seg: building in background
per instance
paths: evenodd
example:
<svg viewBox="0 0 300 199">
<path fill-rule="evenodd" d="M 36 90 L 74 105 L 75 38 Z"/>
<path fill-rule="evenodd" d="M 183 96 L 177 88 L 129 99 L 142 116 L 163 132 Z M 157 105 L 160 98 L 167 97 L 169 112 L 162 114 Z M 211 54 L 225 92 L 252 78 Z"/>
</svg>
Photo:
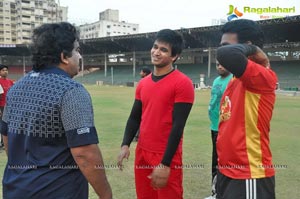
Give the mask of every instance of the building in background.
<svg viewBox="0 0 300 199">
<path fill-rule="evenodd" d="M 213 19 L 211 20 L 211 24 L 212 26 L 221 25 L 225 24 L 227 21 L 228 20 L 224 19 L 220 18 L 221 19 Z"/>
<path fill-rule="evenodd" d="M 29 43 L 31 39 L 31 34 L 33 29 L 38 26 L 45 23 L 51 23 L 56 22 L 67 21 L 67 7 L 62 7 L 57 4 L 54 0 L 0 0 L 0 45 L 9 45 Z"/>
<path fill-rule="evenodd" d="M 131 23 L 127 23 L 124 21 L 119 21 L 119 11 L 117 10 L 108 9 L 104 11 L 99 13 L 99 21 L 93 23 L 81 25 L 79 26 L 80 34 L 80 38 L 83 39 L 87 39 L 103 37 L 112 36 L 122 35 L 135 34 L 139 33 L 139 25 L 137 24 Z"/>
</svg>

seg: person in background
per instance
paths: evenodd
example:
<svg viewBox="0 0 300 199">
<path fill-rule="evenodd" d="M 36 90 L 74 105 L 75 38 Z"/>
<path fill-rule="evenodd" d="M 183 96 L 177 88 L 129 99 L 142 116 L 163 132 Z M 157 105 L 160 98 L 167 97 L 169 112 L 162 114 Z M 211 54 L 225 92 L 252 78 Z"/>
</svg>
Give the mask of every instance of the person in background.
<svg viewBox="0 0 300 199">
<path fill-rule="evenodd" d="M 149 73 L 150 75 L 152 71 L 150 71 L 152 70 L 146 67 L 143 67 L 140 72 L 140 77 L 143 78 L 149 75 Z"/>
<path fill-rule="evenodd" d="M 212 88 L 211 91 L 211 96 L 208 111 L 208 113 L 210 121 L 211 137 L 212 141 L 212 168 L 211 172 L 212 178 L 212 195 L 204 199 L 214 199 L 216 195 L 216 191 L 215 187 L 216 183 L 217 167 L 218 161 L 217 163 L 218 158 L 216 148 L 216 142 L 218 134 L 219 116 L 220 106 L 220 102 L 223 94 L 227 86 L 227 85 L 232 78 L 232 74 L 228 71 L 216 61 L 216 68 L 219 75 L 213 82 Z"/>
<path fill-rule="evenodd" d="M 1 64 L 0 65 L 0 84 L 1 88 L 0 101 L 0 118 L 1 118 L 0 122 L 1 124 L 3 110 L 6 103 L 6 97 L 7 93 L 10 88 L 14 83 L 14 81 L 8 78 L 7 79 L 8 73 L 8 66 Z M 4 147 L 4 145 L 2 135 L 0 137 L 1 141 L 0 143 L 0 147 Z"/>
<path fill-rule="evenodd" d="M 221 47 L 217 49 L 217 59 L 221 65 L 233 74 L 234 78 L 228 85 L 221 100 L 219 130 L 217 140 L 218 168 L 217 181 L 217 198 L 227 199 L 240 198 L 251 198 L 275 199 L 275 173 L 272 161 L 272 156 L 270 148 L 270 123 L 275 102 L 275 92 L 277 80 L 277 76 L 271 69 L 269 60 L 267 56 L 261 49 L 263 45 L 264 37 L 263 33 L 259 25 L 255 21 L 244 19 L 241 19 L 228 22 L 222 27 L 222 32 Z"/>
<path fill-rule="evenodd" d="M 169 198 L 176 199 L 183 199 L 182 174 L 182 138 L 184 127 L 194 101 L 194 89 L 191 80 L 185 75 L 179 71 L 174 69 L 173 64 L 180 55 L 184 47 L 182 36 L 177 32 L 169 29 L 159 30 L 156 36 L 155 41 L 151 50 L 151 60 L 154 66 L 153 73 L 140 81 L 136 89 L 135 100 L 126 126 L 123 140 L 121 146 L 121 150 L 118 157 L 118 164 L 121 169 L 123 168 L 122 162 L 124 158 L 128 158 L 130 154 L 129 148 L 131 143 L 138 128 L 140 127 L 140 137 L 136 148 L 135 165 L 135 180 L 137 199 L 165 199 Z"/>
<path fill-rule="evenodd" d="M 7 103 L 3 112 L 2 132 L 6 151 L 8 156 L 8 160 L 3 177 L 3 199 L 10 199 L 22 198 L 27 199 L 50 198 L 79 199 L 88 199 L 89 182 L 100 199 L 112 199 L 112 192 L 106 176 L 101 152 L 97 144 L 98 140 L 97 132 L 94 123 L 93 109 L 90 95 L 82 85 L 72 79 L 78 72 L 81 58 L 78 32 L 74 26 L 65 22 L 60 23 L 44 24 L 33 30 L 32 45 L 31 49 L 32 53 L 33 70 L 16 83 L 9 91 L 7 95 Z"/>
</svg>

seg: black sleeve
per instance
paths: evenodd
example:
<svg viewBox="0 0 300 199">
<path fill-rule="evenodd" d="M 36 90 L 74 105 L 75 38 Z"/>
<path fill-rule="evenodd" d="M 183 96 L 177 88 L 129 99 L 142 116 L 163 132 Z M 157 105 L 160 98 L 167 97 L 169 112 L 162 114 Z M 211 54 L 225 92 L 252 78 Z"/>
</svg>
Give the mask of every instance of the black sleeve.
<svg viewBox="0 0 300 199">
<path fill-rule="evenodd" d="M 136 133 L 139 128 L 141 120 L 142 110 L 142 102 L 139 100 L 135 100 L 129 117 L 127 122 L 124 135 L 122 145 L 120 146 L 126 145 L 130 146 L 130 144 L 132 141 Z"/>
<path fill-rule="evenodd" d="M 236 44 L 232 45 L 228 45 L 220 47 L 217 50 L 217 59 L 221 65 L 233 74 L 233 75 L 237 77 L 241 77 L 246 69 L 246 68 L 248 61 L 247 57 L 255 53 L 257 48 L 253 45 L 241 44 Z"/>
<path fill-rule="evenodd" d="M 192 103 L 175 103 L 173 113 L 173 123 L 170 135 L 168 141 L 167 147 L 162 160 L 161 162 L 163 165 L 170 166 L 171 162 L 180 142 L 186 122 L 187 119 L 189 114 L 192 107 Z"/>
</svg>

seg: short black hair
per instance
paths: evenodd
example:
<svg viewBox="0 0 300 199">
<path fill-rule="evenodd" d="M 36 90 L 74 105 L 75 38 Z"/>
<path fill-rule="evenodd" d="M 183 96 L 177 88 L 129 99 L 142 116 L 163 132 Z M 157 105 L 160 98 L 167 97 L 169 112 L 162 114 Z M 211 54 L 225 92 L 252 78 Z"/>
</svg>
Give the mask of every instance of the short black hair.
<svg viewBox="0 0 300 199">
<path fill-rule="evenodd" d="M 263 47 L 264 41 L 264 36 L 263 32 L 261 28 L 255 21 L 247 19 L 239 19 L 231 21 L 230 21 L 225 24 L 220 31 L 224 34 L 225 33 L 236 33 L 238 37 L 238 42 L 241 43 L 246 43 L 249 41 L 253 44 L 261 48 Z"/>
<path fill-rule="evenodd" d="M 145 73 L 147 74 L 145 75 L 148 75 L 152 72 L 151 69 L 148 68 L 148 67 L 144 67 L 140 70 L 143 71 Z"/>
<path fill-rule="evenodd" d="M 175 55 L 180 55 L 182 51 L 184 48 L 184 42 L 183 38 L 181 34 L 173 30 L 167 29 L 161 29 L 157 34 L 155 40 L 165 42 L 171 45 L 172 52 L 171 53 L 172 57 L 177 56 Z"/>
<path fill-rule="evenodd" d="M 1 64 L 0 65 L 0 70 L 2 70 L 4 68 L 8 69 L 8 66 Z"/>
<path fill-rule="evenodd" d="M 56 23 L 44 24 L 33 30 L 32 42 L 31 49 L 32 54 L 33 70 L 37 71 L 47 66 L 52 65 L 58 65 L 61 61 L 61 52 L 67 57 L 72 57 L 72 51 L 74 47 L 74 43 L 76 40 L 79 41 L 79 33 L 74 26 L 67 22 L 62 22 L 60 23 Z"/>
</svg>

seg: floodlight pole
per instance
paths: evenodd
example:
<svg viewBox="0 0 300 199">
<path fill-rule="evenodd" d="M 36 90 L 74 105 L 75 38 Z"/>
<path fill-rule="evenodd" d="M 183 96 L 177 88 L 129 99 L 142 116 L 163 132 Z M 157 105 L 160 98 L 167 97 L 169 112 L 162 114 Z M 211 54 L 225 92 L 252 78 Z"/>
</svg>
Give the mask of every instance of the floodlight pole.
<svg viewBox="0 0 300 199">
<path fill-rule="evenodd" d="M 107 55 L 105 52 L 104 57 L 104 76 L 107 77 Z"/>
<path fill-rule="evenodd" d="M 134 50 L 133 53 L 133 61 L 132 59 L 133 63 L 133 77 L 135 77 L 136 69 L 136 54 Z"/>
<path fill-rule="evenodd" d="M 114 83 L 114 78 L 113 69 L 113 65 L 111 68 L 111 78 L 112 86 Z"/>
<path fill-rule="evenodd" d="M 211 68 L 211 47 L 209 47 L 208 50 L 208 71 L 207 78 L 210 78 Z"/>
<path fill-rule="evenodd" d="M 25 76 L 26 72 L 26 67 L 25 60 L 25 56 L 23 54 L 23 76 Z"/>
<path fill-rule="evenodd" d="M 82 57 L 81 62 L 81 66 L 82 68 L 81 67 L 82 73 L 82 78 L 84 75 L 84 59 Z"/>
</svg>

